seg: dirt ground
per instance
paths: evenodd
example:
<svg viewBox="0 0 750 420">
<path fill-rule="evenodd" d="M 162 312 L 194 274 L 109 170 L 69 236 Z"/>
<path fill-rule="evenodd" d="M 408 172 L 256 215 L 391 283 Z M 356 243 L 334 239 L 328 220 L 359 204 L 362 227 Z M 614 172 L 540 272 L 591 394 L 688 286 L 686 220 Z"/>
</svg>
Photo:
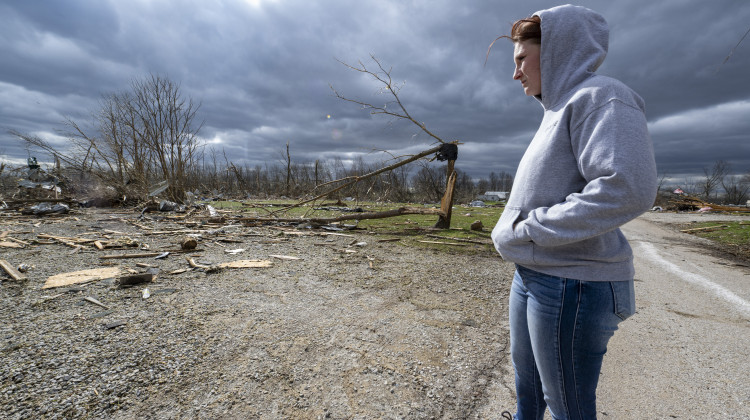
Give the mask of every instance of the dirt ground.
<svg viewBox="0 0 750 420">
<path fill-rule="evenodd" d="M 493 252 L 477 250 L 470 255 L 414 248 L 390 237 L 362 231 L 332 232 L 281 226 L 244 226 L 227 220 L 222 223 L 190 222 L 171 214 L 105 210 L 85 209 L 68 215 L 36 217 L 5 213 L 0 219 L 0 258 L 14 267 L 29 265 L 24 282 L 0 274 L 0 359 L 0 414 L 9 419 L 45 418 L 354 419 L 496 419 L 504 408 L 513 411 L 515 401 L 508 345 L 507 299 L 513 268 Z M 671 344 L 658 342 L 665 327 L 686 335 L 688 319 L 700 338 L 722 329 L 697 324 L 696 317 L 674 319 L 683 298 L 667 302 L 649 300 L 674 298 L 687 289 L 679 283 L 664 285 L 652 279 L 636 283 L 643 297 L 638 316 L 617 333 L 603 370 L 602 418 L 620 418 L 617 413 L 664 412 L 655 418 L 689 418 L 697 412 L 720 413 L 722 404 L 691 405 L 682 401 L 706 362 L 691 370 L 685 362 L 717 352 L 709 343 L 697 347 L 698 337 L 675 350 Z M 117 276 L 58 288 L 42 288 L 49 276 L 80 270 L 113 267 L 136 273 L 157 267 L 160 273 L 154 282 L 123 289 Z M 176 251 L 188 233 L 198 239 L 196 251 L 172 252 L 165 258 L 102 259 L 115 254 Z M 237 260 L 271 260 L 270 268 L 192 269 L 187 258 L 206 267 Z M 642 393 L 643 363 L 653 363 L 653 390 L 686 387 L 677 393 L 669 392 L 654 401 L 650 392 Z M 646 219 L 673 229 L 698 217 L 679 218 L 653 213 Z M 736 372 L 734 357 L 744 354 L 728 345 L 717 371 Z M 713 394 L 694 389 L 695 395 L 736 395 L 740 379 Z M 665 355 L 681 349 L 699 356 L 686 358 Z M 670 375 L 658 372 L 658 367 L 678 363 Z M 93 246 L 93 240 L 120 247 L 100 250 Z M 745 321 L 725 323 L 744 332 Z M 638 268 L 644 276 L 657 269 Z M 656 244 L 684 239 L 656 239 Z M 665 294 L 658 291 L 671 286 L 675 291 Z M 717 253 L 707 241 L 696 241 Z M 641 252 L 640 238 L 636 237 L 636 251 Z M 620 398 L 630 392 L 636 400 Z M 721 418 L 744 418 L 736 413 Z"/>
<path fill-rule="evenodd" d="M 87 209 L 71 215 L 39 217 L 3 216 L 0 220 L 0 233 L 25 243 L 22 248 L 0 248 L 1 258 L 14 266 L 29 264 L 25 282 L 0 276 L 0 311 L 5 318 L 0 327 L 0 411 L 8 418 L 255 418 L 259 419 L 492 418 L 515 405 L 508 359 L 507 295 L 513 267 L 491 252 L 468 256 L 413 248 L 364 231 L 335 233 L 290 227 L 188 224 L 156 213 L 138 221 L 138 212 Z M 42 290 L 48 277 L 61 273 L 112 266 L 141 273 L 149 267 L 160 269 L 155 282 L 121 289 L 116 278 Z M 100 259 L 104 255 L 177 249 L 187 233 L 198 234 L 198 249 L 188 253 L 173 253 L 165 258 Z M 273 261 L 271 267 L 226 269 L 215 272 L 189 268 L 188 256 L 203 266 L 244 259 Z M 90 242 L 78 247 L 43 235 L 136 244 L 138 248 L 97 250 Z M 102 307 L 85 298 L 94 298 Z"/>
</svg>

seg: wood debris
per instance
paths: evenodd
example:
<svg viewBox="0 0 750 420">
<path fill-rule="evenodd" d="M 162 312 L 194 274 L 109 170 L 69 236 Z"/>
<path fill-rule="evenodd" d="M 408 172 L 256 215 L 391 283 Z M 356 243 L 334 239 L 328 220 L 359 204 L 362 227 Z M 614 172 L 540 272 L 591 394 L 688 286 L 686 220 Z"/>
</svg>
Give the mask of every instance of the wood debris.
<svg viewBox="0 0 750 420">
<path fill-rule="evenodd" d="M 670 205 L 671 204 L 679 210 L 696 210 L 707 209 L 711 211 L 734 212 L 750 212 L 750 208 L 746 207 L 732 206 L 720 205 L 707 202 L 697 197 L 688 195 L 679 195 L 669 201 Z"/>
<path fill-rule="evenodd" d="M 92 297 L 85 297 L 84 300 L 88 302 L 104 308 L 105 309 L 109 309 L 109 307 L 105 305 L 96 299 Z"/>
<path fill-rule="evenodd" d="M 0 243 L 0 247 L 9 248 L 23 248 L 23 245 L 15 242 L 7 241 L 1 241 Z"/>
<path fill-rule="evenodd" d="M 281 255 L 269 255 L 270 257 L 275 258 L 282 260 L 299 260 L 301 259 L 300 257 Z"/>
<path fill-rule="evenodd" d="M 122 269 L 119 267 L 108 267 L 104 268 L 98 268 L 58 274 L 50 277 L 46 281 L 42 289 L 52 288 L 82 283 L 116 277 L 122 273 Z"/>
<path fill-rule="evenodd" d="M 0 267 L 11 277 L 17 281 L 23 280 L 27 280 L 25 276 L 16 270 L 17 269 L 7 262 L 7 261 L 0 259 Z"/>
<path fill-rule="evenodd" d="M 686 233 L 708 232 L 712 231 L 721 230 L 729 227 L 729 225 L 718 225 L 714 226 L 711 226 L 698 228 L 694 228 L 681 230 L 681 232 Z"/>
<path fill-rule="evenodd" d="M 272 262 L 269 260 L 238 260 L 229 262 L 221 263 L 216 266 L 219 268 L 268 268 L 272 266 Z"/>
<path fill-rule="evenodd" d="M 209 269 L 213 267 L 206 265 L 196 262 L 194 258 L 189 258 L 188 256 L 187 260 L 191 268 L 198 268 Z"/>
<path fill-rule="evenodd" d="M 187 236 L 182 239 L 180 243 L 181 249 L 186 250 L 194 250 L 197 246 L 197 240 L 193 237 Z"/>
<path fill-rule="evenodd" d="M 121 277 L 118 279 L 120 287 L 126 287 L 144 283 L 150 283 L 157 277 L 158 273 L 158 269 L 149 269 L 147 272 L 143 273 L 134 274 Z"/>
<path fill-rule="evenodd" d="M 454 242 L 434 241 L 427 241 L 421 240 L 417 242 L 431 244 L 447 245 L 456 246 L 467 246 L 467 244 L 463 243 Z"/>
<path fill-rule="evenodd" d="M 482 245 L 492 245 L 492 241 L 479 241 L 467 239 L 452 237 L 446 237 L 438 235 L 426 234 L 425 236 L 438 239 L 448 240 L 460 242 L 464 242 Z"/>
</svg>

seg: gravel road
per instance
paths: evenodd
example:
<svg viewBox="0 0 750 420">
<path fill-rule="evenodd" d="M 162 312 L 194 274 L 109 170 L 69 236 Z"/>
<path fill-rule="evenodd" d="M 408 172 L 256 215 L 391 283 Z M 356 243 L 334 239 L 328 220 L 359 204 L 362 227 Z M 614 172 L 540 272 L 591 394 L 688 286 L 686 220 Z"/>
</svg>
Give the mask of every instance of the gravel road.
<svg viewBox="0 0 750 420">
<path fill-rule="evenodd" d="M 324 232 L 266 227 L 197 225 L 156 216 L 136 223 L 137 214 L 88 210 L 61 218 L 0 218 L 0 232 L 29 244 L 22 248 L 1 248 L 2 258 L 14 265 L 31 264 L 25 283 L 0 276 L 0 311 L 5 319 L 0 325 L 0 413 L 6 418 L 154 418 L 361 419 L 384 418 L 423 419 L 493 419 L 514 406 L 513 375 L 508 355 L 507 298 L 513 266 L 490 252 L 454 254 L 414 248 L 365 232 L 331 235 Z M 747 372 L 749 315 L 744 305 L 748 300 L 748 268 L 708 255 L 704 242 L 661 226 L 675 220 L 666 214 L 647 214 L 625 228 L 636 252 L 638 313 L 624 324 L 611 342 L 600 385 L 600 418 L 709 418 L 750 419 Z M 39 234 L 108 240 L 127 237 L 149 250 L 175 249 L 186 229 L 199 233 L 198 251 L 161 258 L 101 260 L 99 256 L 129 251 L 73 247 L 38 240 Z M 114 279 L 55 289 L 40 289 L 49 275 L 110 265 L 143 271 L 136 263 L 161 269 L 154 284 L 120 289 Z M 242 259 L 272 260 L 271 268 L 177 271 L 189 268 L 185 256 L 207 265 Z M 95 305 L 85 299 L 91 296 L 108 308 Z M 142 298 L 146 286 L 151 296 Z"/>
<path fill-rule="evenodd" d="M 612 419 L 646 418 L 663 419 L 679 418 L 750 419 L 750 288 L 750 267 L 747 262 L 739 262 L 716 255 L 709 241 L 663 227 L 665 223 L 687 223 L 694 221 L 750 220 L 747 216 L 704 214 L 647 213 L 624 227 L 624 231 L 634 249 L 636 261 L 636 290 L 638 313 L 622 325 L 611 341 L 603 370 L 599 406 Z"/>
</svg>

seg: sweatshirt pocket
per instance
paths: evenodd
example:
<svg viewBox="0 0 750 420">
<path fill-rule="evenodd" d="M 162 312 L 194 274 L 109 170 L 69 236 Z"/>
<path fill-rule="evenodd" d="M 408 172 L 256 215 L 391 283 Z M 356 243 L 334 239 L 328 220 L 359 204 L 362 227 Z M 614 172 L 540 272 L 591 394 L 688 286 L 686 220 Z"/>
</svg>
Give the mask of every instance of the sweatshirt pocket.
<svg viewBox="0 0 750 420">
<path fill-rule="evenodd" d="M 533 242 L 517 238 L 514 232 L 513 226 L 519 219 L 521 212 L 520 208 L 506 207 L 492 232 L 491 236 L 496 249 L 504 259 L 521 264 L 525 263 L 528 264 L 533 262 Z"/>
</svg>

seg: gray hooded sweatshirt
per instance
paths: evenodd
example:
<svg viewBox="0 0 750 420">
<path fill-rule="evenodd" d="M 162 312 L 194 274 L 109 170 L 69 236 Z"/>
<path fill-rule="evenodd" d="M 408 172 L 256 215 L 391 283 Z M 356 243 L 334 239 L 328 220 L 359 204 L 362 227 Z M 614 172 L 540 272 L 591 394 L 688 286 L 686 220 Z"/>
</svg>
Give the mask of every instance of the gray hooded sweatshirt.
<svg viewBox="0 0 750 420">
<path fill-rule="evenodd" d="M 632 251 L 619 227 L 649 209 L 653 204 L 657 189 L 656 168 L 642 99 L 620 81 L 593 73 L 605 59 L 608 45 L 608 26 L 602 15 L 582 7 L 566 5 L 534 13 L 541 18 L 542 43 L 540 52 L 541 94 L 538 98 L 544 109 L 543 120 L 520 162 L 510 196 L 504 211 L 492 233 L 493 243 L 503 258 L 541 273 L 586 281 L 630 281 L 634 275 Z"/>
</svg>

